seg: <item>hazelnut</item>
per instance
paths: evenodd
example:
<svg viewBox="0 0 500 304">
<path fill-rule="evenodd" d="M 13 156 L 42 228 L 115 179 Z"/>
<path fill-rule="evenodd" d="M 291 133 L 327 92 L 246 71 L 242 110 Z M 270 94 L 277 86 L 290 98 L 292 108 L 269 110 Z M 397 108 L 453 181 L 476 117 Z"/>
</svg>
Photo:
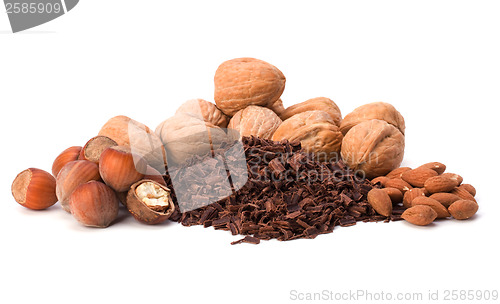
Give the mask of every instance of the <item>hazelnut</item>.
<svg viewBox="0 0 500 304">
<path fill-rule="evenodd" d="M 252 58 L 237 58 L 225 62 L 220 65 L 217 70 L 214 77 L 215 91 L 214 97 L 217 107 L 224 113 L 229 116 L 233 116 L 238 111 L 250 105 L 255 105 L 267 107 L 275 104 L 284 90 L 285 86 L 285 78 L 282 72 L 274 66 L 264 61 Z"/>
<path fill-rule="evenodd" d="M 58 155 L 54 161 L 52 167 L 52 173 L 55 178 L 58 174 L 64 165 L 65 165 L 69 162 L 74 161 L 78 159 L 82 149 L 82 147 L 78 146 L 74 146 L 65 150 Z"/>
<path fill-rule="evenodd" d="M 310 153 L 315 153 L 319 160 L 330 160 L 336 158 L 341 146 L 343 136 L 339 129 L 335 124 L 330 115 L 323 111 L 306 111 L 295 115 L 284 121 L 278 128 L 273 135 L 272 140 L 277 141 L 281 141 L 286 139 L 290 141 L 300 141 L 303 149 Z"/>
<path fill-rule="evenodd" d="M 316 97 L 318 98 L 313 98 L 298 104 L 296 104 L 286 109 L 280 116 L 281 120 L 285 120 L 299 113 L 316 110 L 323 111 L 330 115 L 335 124 L 335 125 L 339 126 L 342 119 L 341 112 L 338 106 L 331 99 L 324 97 Z"/>
<path fill-rule="evenodd" d="M 105 149 L 101 155 L 99 166 L 99 171 L 104 182 L 113 189 L 118 192 L 127 191 L 132 184 L 144 178 L 147 167 L 147 163 L 141 156 L 131 152 L 131 148 L 124 146 L 116 146 Z"/>
<path fill-rule="evenodd" d="M 69 201 L 69 197 L 74 190 L 80 185 L 89 181 L 95 180 L 97 181 L 101 180 L 98 165 L 92 162 L 85 160 L 77 160 L 68 163 L 62 168 L 57 177 L 56 182 L 56 193 L 61 205 L 65 211 L 70 212 Z"/>
<path fill-rule="evenodd" d="M 53 205 L 57 202 L 56 191 L 56 180 L 51 174 L 43 170 L 34 168 L 30 168 L 23 171 L 17 175 L 12 185 L 11 190 L 15 200 L 21 205 L 29 209 L 38 210 L 45 209 Z"/>
<path fill-rule="evenodd" d="M 403 160 L 405 143 L 403 134 L 398 129 L 384 121 L 380 120 L 370 120 L 358 124 L 351 129 L 345 136 L 342 143 L 341 155 L 346 164 L 354 170 L 362 170 L 369 179 L 379 176 L 385 175 L 400 165 Z"/>
<path fill-rule="evenodd" d="M 127 208 L 134 217 L 139 221 L 149 224 L 158 224 L 168 219 L 175 209 L 170 193 L 171 191 L 167 187 L 152 180 L 142 180 L 132 185 L 128 193 L 126 201 Z"/>
<path fill-rule="evenodd" d="M 103 183 L 96 181 L 91 181 L 80 185 L 74 190 L 69 199 L 69 205 L 73 216 L 81 223 L 86 226 L 103 228 L 108 226 L 117 218 L 119 209 L 119 203 L 114 191 Z"/>
<path fill-rule="evenodd" d="M 271 139 L 274 133 L 281 123 L 282 122 L 275 112 L 267 108 L 256 106 L 249 106 L 237 112 L 231 119 L 228 126 L 229 129 L 233 129 L 239 132 L 240 136 L 254 136 L 266 139 Z"/>
<path fill-rule="evenodd" d="M 117 146 L 116 142 L 110 138 L 106 136 L 96 136 L 89 140 L 84 146 L 81 150 L 79 157 L 80 160 L 86 160 L 91 161 L 98 164 L 101 155 L 104 150 L 108 148 L 113 146 Z"/>
<path fill-rule="evenodd" d="M 349 130 L 356 125 L 362 122 L 367 121 L 374 119 L 383 120 L 397 128 L 404 136 L 405 132 L 405 122 L 403 117 L 391 104 L 382 102 L 376 102 L 361 106 L 357 108 L 353 111 L 344 117 L 340 125 L 340 130 L 345 136 Z"/>
<path fill-rule="evenodd" d="M 181 113 L 188 113 L 199 118 L 204 121 L 212 123 L 212 124 L 221 128 L 226 128 L 229 122 L 229 118 L 217 108 L 215 104 L 202 99 L 194 99 L 188 101 L 183 104 L 177 109 L 176 114 Z"/>
</svg>

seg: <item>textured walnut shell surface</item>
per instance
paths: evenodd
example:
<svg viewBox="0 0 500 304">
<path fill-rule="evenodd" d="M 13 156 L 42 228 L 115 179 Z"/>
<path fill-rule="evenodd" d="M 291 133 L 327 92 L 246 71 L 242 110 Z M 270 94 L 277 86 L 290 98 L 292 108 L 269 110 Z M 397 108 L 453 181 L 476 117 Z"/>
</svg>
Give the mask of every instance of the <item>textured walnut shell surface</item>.
<svg viewBox="0 0 500 304">
<path fill-rule="evenodd" d="M 231 117 L 240 110 L 250 105 L 256 105 L 268 107 L 274 104 L 280 98 L 285 86 L 285 78 L 282 72 L 274 66 L 264 61 L 252 58 L 237 58 L 222 63 L 218 68 L 215 74 L 214 80 L 215 88 L 214 99 L 217 106 L 222 112 Z"/>
<path fill-rule="evenodd" d="M 354 170 L 361 170 L 365 172 L 366 177 L 370 179 L 379 176 L 385 175 L 400 165 L 403 159 L 405 143 L 404 136 L 398 129 L 384 121 L 380 120 L 369 120 L 361 123 L 353 127 L 345 136 L 342 143 L 341 155 L 344 161 Z"/>
<path fill-rule="evenodd" d="M 205 155 L 209 153 L 214 149 L 220 147 L 221 143 L 227 140 L 227 135 L 222 129 L 209 122 L 206 122 L 196 117 L 186 113 L 180 113 L 166 120 L 157 127 L 156 132 L 165 146 L 169 165 L 181 165 L 194 156 L 199 155 Z"/>
<path fill-rule="evenodd" d="M 271 139 L 274 133 L 282 122 L 275 112 L 267 108 L 256 106 L 248 106 L 248 107 L 237 112 L 231 119 L 228 126 L 229 129 L 233 129 L 239 132 L 240 136 L 254 136 L 266 139 Z"/>
<path fill-rule="evenodd" d="M 397 128 L 404 136 L 405 132 L 405 122 L 403 116 L 390 104 L 382 102 L 376 102 L 361 106 L 357 108 L 353 111 L 344 117 L 340 125 L 340 129 L 344 135 L 353 127 L 358 124 L 362 122 L 367 121 L 374 119 L 383 120 Z"/>
<path fill-rule="evenodd" d="M 272 104 L 268 105 L 268 108 L 272 110 L 279 116 L 285 111 L 285 109 L 282 101 L 280 97 L 278 100 L 277 100 Z"/>
<path fill-rule="evenodd" d="M 209 122 L 216 126 L 223 128 L 227 127 L 229 120 L 229 118 L 216 107 L 216 105 L 208 101 L 201 99 L 194 99 L 185 102 L 177 109 L 176 114 L 181 113 L 188 113 L 193 115 L 207 122 Z"/>
<path fill-rule="evenodd" d="M 273 135 L 272 140 L 279 141 L 286 139 L 290 141 L 300 140 L 303 149 L 308 152 L 317 154 L 321 160 L 327 160 L 337 156 L 341 146 L 343 136 L 339 129 L 335 124 L 330 115 L 322 111 L 307 111 L 295 115 L 283 122 Z"/>
<path fill-rule="evenodd" d="M 298 104 L 292 106 L 287 108 L 280 116 L 281 120 L 285 120 L 299 113 L 309 111 L 318 110 L 323 111 L 330 115 L 335 124 L 339 127 L 342 120 L 341 112 L 338 106 L 332 100 L 325 97 L 316 97 L 318 98 L 313 98 Z"/>
</svg>

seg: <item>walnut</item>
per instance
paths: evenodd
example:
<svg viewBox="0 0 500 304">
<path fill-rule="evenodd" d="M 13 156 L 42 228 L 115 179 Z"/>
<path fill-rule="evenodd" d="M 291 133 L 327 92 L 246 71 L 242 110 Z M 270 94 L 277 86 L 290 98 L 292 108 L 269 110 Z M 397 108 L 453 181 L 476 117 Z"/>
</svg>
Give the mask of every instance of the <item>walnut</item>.
<svg viewBox="0 0 500 304">
<path fill-rule="evenodd" d="M 382 120 L 373 119 L 368 121 L 361 122 L 349 130 L 345 136 L 342 143 L 341 155 L 346 164 L 354 170 L 362 170 L 369 179 L 379 176 L 385 175 L 400 165 L 403 159 L 405 143 L 404 135 L 394 126 Z"/>
<path fill-rule="evenodd" d="M 315 153 L 320 160 L 329 160 L 336 158 L 341 146 L 343 136 L 338 127 L 333 120 L 330 115 L 323 111 L 308 111 L 297 114 L 289 118 L 280 125 L 273 135 L 272 140 L 279 141 L 286 139 L 291 141 L 300 140 L 302 148 L 311 153 Z"/>
<path fill-rule="evenodd" d="M 226 128 L 229 121 L 229 118 L 217 108 L 215 104 L 202 99 L 194 99 L 188 101 L 183 104 L 177 109 L 176 114 L 181 113 L 189 113 L 196 116 L 205 121 L 222 128 Z"/>
<path fill-rule="evenodd" d="M 285 109 L 282 101 L 280 97 L 279 99 L 272 104 L 267 106 L 269 107 L 268 108 L 272 110 L 279 116 L 285 111 Z"/>
<path fill-rule="evenodd" d="M 342 121 L 340 125 L 340 129 L 344 135 L 353 127 L 358 124 L 362 122 L 370 120 L 375 119 L 383 120 L 397 128 L 404 136 L 405 132 L 405 124 L 403 116 L 390 104 L 382 102 L 376 102 L 361 106 L 357 108 L 346 116 Z"/>
<path fill-rule="evenodd" d="M 209 122 L 206 122 L 195 116 L 188 113 L 179 113 L 161 123 L 156 129 L 156 133 L 160 138 L 164 145 L 166 150 L 168 163 L 169 167 L 183 164 L 195 156 L 203 156 L 208 154 L 212 151 L 219 148 L 222 143 L 227 140 L 227 135 L 222 129 Z"/>
<path fill-rule="evenodd" d="M 281 120 L 285 120 L 297 114 L 302 112 L 316 110 L 320 110 L 325 112 L 329 114 L 337 126 L 339 126 L 342 119 L 341 112 L 339 108 L 332 100 L 325 97 L 316 97 L 318 98 L 313 98 L 298 104 L 296 104 L 286 109 L 280 116 Z"/>
<path fill-rule="evenodd" d="M 271 139 L 276 130 L 282 122 L 280 118 L 270 109 L 258 106 L 249 106 L 237 112 L 232 118 L 229 123 L 228 128 L 233 129 L 239 132 L 241 136 L 254 136 L 266 139 Z"/>
<path fill-rule="evenodd" d="M 273 105 L 280 98 L 285 86 L 285 78 L 281 71 L 272 65 L 264 61 L 252 58 L 239 58 L 224 62 L 218 68 L 214 76 L 215 92 L 214 97 L 217 107 L 224 113 L 229 116 L 233 116 L 238 111 L 250 105 L 267 106 Z"/>
</svg>

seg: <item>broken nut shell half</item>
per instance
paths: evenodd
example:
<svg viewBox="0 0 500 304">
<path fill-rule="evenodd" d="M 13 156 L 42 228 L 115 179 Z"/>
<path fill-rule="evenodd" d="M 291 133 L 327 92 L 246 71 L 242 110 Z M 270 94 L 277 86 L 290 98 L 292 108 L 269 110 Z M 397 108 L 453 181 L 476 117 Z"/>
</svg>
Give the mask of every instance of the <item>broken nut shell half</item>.
<svg viewBox="0 0 500 304">
<path fill-rule="evenodd" d="M 175 207 L 171 197 L 171 190 L 165 186 L 153 180 L 146 179 L 135 183 L 131 187 L 128 193 L 126 201 L 126 206 L 130 213 L 139 221 L 148 224 L 158 224 L 168 219 L 174 211 Z"/>
</svg>

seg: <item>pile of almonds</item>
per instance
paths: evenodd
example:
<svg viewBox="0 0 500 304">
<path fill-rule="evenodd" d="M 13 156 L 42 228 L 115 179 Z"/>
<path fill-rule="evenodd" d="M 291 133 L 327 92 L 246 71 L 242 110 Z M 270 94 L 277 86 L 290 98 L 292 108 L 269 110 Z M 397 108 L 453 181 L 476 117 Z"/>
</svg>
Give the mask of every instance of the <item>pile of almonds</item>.
<svg viewBox="0 0 500 304">
<path fill-rule="evenodd" d="M 368 201 L 379 214 L 388 216 L 392 213 L 393 205 L 401 205 L 406 209 L 402 215 L 403 219 L 415 225 L 428 225 L 436 219 L 446 218 L 451 216 L 456 219 L 463 220 L 471 217 L 478 211 L 478 205 L 475 199 L 476 190 L 471 184 L 463 184 L 463 179 L 460 175 L 452 173 L 444 173 L 446 166 L 438 162 L 431 162 L 414 169 L 407 167 L 400 167 L 383 176 L 372 179 L 372 183 L 379 188 L 371 190 L 368 195 Z"/>
</svg>

